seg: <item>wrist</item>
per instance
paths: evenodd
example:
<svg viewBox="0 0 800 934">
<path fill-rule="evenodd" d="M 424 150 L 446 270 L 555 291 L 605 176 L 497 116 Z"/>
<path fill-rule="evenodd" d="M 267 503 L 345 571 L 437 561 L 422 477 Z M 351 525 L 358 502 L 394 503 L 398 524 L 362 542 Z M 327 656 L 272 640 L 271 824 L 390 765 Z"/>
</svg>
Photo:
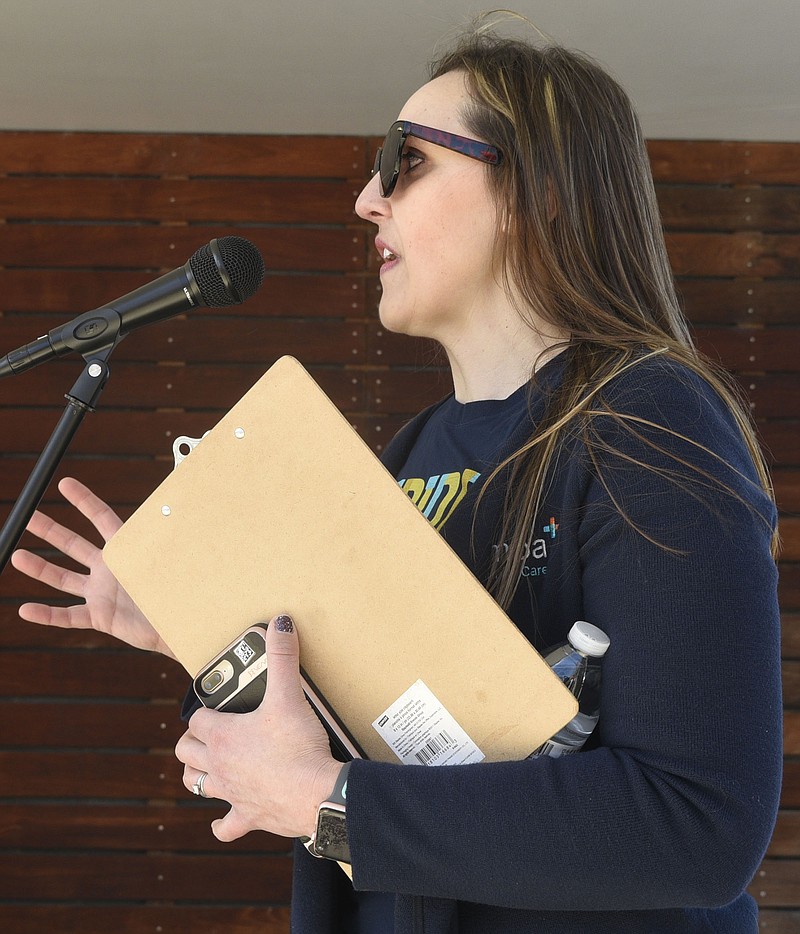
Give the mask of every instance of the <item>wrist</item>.
<svg viewBox="0 0 800 934">
<path fill-rule="evenodd" d="M 312 806 L 306 825 L 307 829 L 306 837 L 312 837 L 316 828 L 318 810 L 321 803 L 330 799 L 336 786 L 345 763 L 332 759 L 318 771 L 313 785 Z"/>
<path fill-rule="evenodd" d="M 310 837 L 302 838 L 303 843 L 312 855 L 350 864 L 351 860 L 346 821 L 346 802 L 348 777 L 350 762 L 343 765 L 339 764 L 338 774 L 333 788 L 318 806 L 314 831 Z"/>
</svg>

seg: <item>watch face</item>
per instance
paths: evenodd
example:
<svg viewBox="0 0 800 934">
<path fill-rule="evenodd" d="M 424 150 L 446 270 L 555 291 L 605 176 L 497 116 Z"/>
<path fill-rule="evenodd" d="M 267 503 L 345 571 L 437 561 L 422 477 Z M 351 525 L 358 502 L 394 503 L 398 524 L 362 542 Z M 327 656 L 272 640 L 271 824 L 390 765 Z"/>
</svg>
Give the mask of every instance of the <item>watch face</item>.
<svg viewBox="0 0 800 934">
<path fill-rule="evenodd" d="M 319 811 L 314 846 L 317 855 L 336 860 L 349 863 L 351 859 L 347 836 L 345 814 L 343 810 L 322 805 Z"/>
</svg>

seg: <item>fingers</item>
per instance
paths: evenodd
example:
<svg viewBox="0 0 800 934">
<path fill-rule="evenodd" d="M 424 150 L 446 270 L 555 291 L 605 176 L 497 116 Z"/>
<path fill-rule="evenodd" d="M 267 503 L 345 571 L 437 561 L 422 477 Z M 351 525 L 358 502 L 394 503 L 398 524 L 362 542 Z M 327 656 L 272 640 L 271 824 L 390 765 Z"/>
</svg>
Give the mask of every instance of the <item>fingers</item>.
<svg viewBox="0 0 800 934">
<path fill-rule="evenodd" d="M 11 564 L 20 572 L 53 588 L 78 597 L 83 596 L 86 576 L 80 573 L 62 568 L 27 550 L 16 550 L 11 557 Z M 63 552 L 73 557 L 68 551 Z"/>
<path fill-rule="evenodd" d="M 110 507 L 87 487 L 74 478 L 66 477 L 59 482 L 58 488 L 67 501 L 77 508 L 94 526 L 106 542 L 111 538 L 122 525 L 122 521 Z"/>
<path fill-rule="evenodd" d="M 268 669 L 266 696 L 279 700 L 295 701 L 304 698 L 300 676 L 299 655 L 299 641 L 296 628 L 291 617 L 285 614 L 274 617 L 267 628 L 266 642 Z"/>
<path fill-rule="evenodd" d="M 41 512 L 35 511 L 28 523 L 28 530 L 42 540 L 84 566 L 89 566 L 91 562 L 99 553 L 99 549 L 80 535 L 56 522 Z"/>
<path fill-rule="evenodd" d="M 228 813 L 224 818 L 212 821 L 211 828 L 213 834 L 220 842 L 227 843 L 235 841 L 249 832 L 257 828 L 249 826 L 239 815 L 235 808 L 231 808 Z"/>
</svg>

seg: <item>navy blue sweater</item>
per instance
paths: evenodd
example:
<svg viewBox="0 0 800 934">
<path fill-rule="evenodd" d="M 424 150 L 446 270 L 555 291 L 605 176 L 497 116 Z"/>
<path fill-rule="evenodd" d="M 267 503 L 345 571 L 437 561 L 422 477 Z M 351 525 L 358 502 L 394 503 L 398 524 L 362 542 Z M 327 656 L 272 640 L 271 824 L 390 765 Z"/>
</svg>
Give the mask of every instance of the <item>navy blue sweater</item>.
<svg viewBox="0 0 800 934">
<path fill-rule="evenodd" d="M 573 757 L 433 768 L 355 761 L 348 787 L 348 828 L 355 890 L 395 892 L 395 934 L 564 934 L 720 932 L 756 934 L 758 912 L 745 889 L 763 857 L 777 812 L 781 766 L 781 702 L 777 573 L 769 548 L 775 510 L 757 484 L 751 460 L 727 409 L 703 380 L 672 362 L 657 357 L 616 378 L 596 403 L 637 418 L 634 434 L 607 415 L 594 416 L 594 460 L 577 432 L 564 443 L 534 529 L 510 615 L 538 649 L 563 640 L 575 619 L 587 619 L 609 633 L 612 647 L 604 660 L 600 724 L 587 749 Z M 339 868 L 300 849 L 296 852 L 292 930 L 300 934 L 339 932 L 353 891 Z M 502 484 L 478 508 L 472 553 L 470 538 L 479 480 L 440 531 L 481 580 L 503 544 L 496 539 Z M 543 368 L 528 412 L 514 422 L 498 458 L 528 437 L 571 357 L 568 350 Z M 432 429 L 443 406 L 459 411 L 452 398 L 425 411 L 401 431 L 383 457 L 396 476 Z"/>
</svg>

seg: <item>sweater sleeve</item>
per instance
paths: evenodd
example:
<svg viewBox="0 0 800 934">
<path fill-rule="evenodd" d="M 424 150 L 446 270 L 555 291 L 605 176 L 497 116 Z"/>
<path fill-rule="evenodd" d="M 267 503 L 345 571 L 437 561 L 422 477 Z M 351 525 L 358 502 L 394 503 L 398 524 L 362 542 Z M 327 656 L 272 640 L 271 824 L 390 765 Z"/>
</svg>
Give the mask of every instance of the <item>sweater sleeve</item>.
<svg viewBox="0 0 800 934">
<path fill-rule="evenodd" d="M 451 898 L 513 908 L 552 910 L 611 910 L 722 906 L 744 890 L 762 858 L 774 824 L 780 785 L 781 753 L 780 657 L 776 567 L 770 553 L 772 506 L 756 485 L 749 457 L 725 408 L 704 383 L 661 376 L 629 393 L 623 383 L 611 407 L 632 416 L 627 425 L 612 417 L 596 417 L 594 457 L 583 446 L 563 461 L 563 501 L 575 503 L 575 558 L 560 573 L 559 587 L 579 588 L 584 617 L 609 632 L 612 644 L 604 663 L 598 747 L 568 757 L 433 768 L 358 761 L 351 768 L 348 790 L 348 822 L 355 888 Z"/>
</svg>

